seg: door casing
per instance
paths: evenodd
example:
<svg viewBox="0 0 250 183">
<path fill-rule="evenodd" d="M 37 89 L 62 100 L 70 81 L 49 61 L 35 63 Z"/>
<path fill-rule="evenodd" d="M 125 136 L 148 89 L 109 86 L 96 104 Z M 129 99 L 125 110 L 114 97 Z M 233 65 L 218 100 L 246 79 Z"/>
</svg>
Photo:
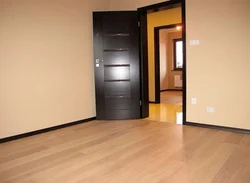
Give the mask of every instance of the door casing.
<svg viewBox="0 0 250 183">
<path fill-rule="evenodd" d="M 183 123 L 185 126 L 186 122 L 186 105 L 187 95 L 186 90 L 187 92 L 186 83 L 186 29 L 186 5 L 185 0 L 171 0 L 169 1 L 168 1 L 143 7 L 137 10 L 139 15 L 140 27 L 140 51 L 141 73 L 141 99 L 142 103 L 141 110 L 141 114 L 142 118 L 148 116 L 149 114 L 149 101 L 148 94 L 149 96 L 148 79 L 148 46 L 147 25 L 147 13 L 157 11 L 174 8 L 175 7 L 181 7 L 182 15 L 182 24 L 181 22 L 182 28 L 183 50 L 183 97 Z"/>
</svg>

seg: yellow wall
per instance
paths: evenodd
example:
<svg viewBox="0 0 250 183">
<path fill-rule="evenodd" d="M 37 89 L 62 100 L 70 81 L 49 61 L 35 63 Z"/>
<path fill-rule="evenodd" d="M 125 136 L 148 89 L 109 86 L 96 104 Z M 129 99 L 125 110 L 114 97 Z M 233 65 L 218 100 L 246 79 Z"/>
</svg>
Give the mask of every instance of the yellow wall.
<svg viewBox="0 0 250 183">
<path fill-rule="evenodd" d="M 92 20 L 92 11 L 105 9 L 106 2 L 94 0 L 86 0 L 82 1 L 76 0 L 27 0 L 23 1 L 17 0 L 0 0 L 0 108 L 0 138 L 2 138 L 40 129 L 58 125 L 95 116 L 94 75 L 93 61 Z"/>
<path fill-rule="evenodd" d="M 250 84 L 249 80 L 250 76 L 250 34 L 250 0 L 240 0 L 236 1 L 230 0 L 223 1 L 211 0 L 186 0 L 187 39 L 187 120 L 200 123 L 218 125 L 241 128 L 250 129 L 250 113 L 248 109 L 250 101 Z M 112 10 L 134 10 L 140 7 L 160 2 L 157 0 L 128 0 L 119 5 L 120 1 L 110 0 Z M 200 39 L 200 46 L 190 46 L 189 41 L 194 39 Z M 206 113 L 206 106 L 215 107 L 215 113 Z M 191 105 L 191 97 L 197 97 L 197 105 Z"/>
<path fill-rule="evenodd" d="M 154 68 L 155 61 L 154 56 L 155 58 L 154 52 L 155 54 L 154 45 L 154 28 L 160 26 L 174 24 L 181 23 L 181 8 L 173 8 L 175 9 L 170 9 L 168 10 L 151 13 L 148 14 L 148 57 L 149 77 L 149 101 L 155 101 L 155 66 Z"/>
</svg>

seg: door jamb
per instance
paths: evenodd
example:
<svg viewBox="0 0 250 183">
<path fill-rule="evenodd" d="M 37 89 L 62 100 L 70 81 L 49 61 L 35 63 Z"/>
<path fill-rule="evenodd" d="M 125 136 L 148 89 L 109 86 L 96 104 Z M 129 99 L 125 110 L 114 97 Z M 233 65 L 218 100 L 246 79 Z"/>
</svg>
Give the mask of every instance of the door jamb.
<svg viewBox="0 0 250 183">
<path fill-rule="evenodd" d="M 182 28 L 183 50 L 183 123 L 185 126 L 186 122 L 186 69 L 186 5 L 185 0 L 170 0 L 165 2 L 164 2 L 144 7 L 138 9 L 139 22 L 140 28 L 140 61 L 141 69 L 140 67 L 141 75 L 141 99 L 142 103 L 141 108 L 141 117 L 144 118 L 149 116 L 149 112 L 148 85 L 148 47 L 147 26 L 147 13 L 151 11 L 157 11 L 165 9 L 169 9 L 181 5 L 182 17 Z"/>
</svg>

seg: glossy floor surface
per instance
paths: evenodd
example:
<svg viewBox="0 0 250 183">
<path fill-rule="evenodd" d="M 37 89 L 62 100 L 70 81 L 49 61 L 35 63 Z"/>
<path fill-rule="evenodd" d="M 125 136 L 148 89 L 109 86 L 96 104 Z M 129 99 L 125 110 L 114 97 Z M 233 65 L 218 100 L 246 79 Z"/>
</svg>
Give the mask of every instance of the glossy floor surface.
<svg viewBox="0 0 250 183">
<path fill-rule="evenodd" d="M 129 121 L 95 121 L 19 140 L 7 143 L 0 144 L 0 182 L 3 183 L 250 183 L 250 136 L 248 135 L 202 128 L 183 126 L 170 123 L 161 123 L 148 120 L 133 120 Z"/>
<path fill-rule="evenodd" d="M 182 92 L 180 91 L 168 91 L 166 92 L 161 92 L 161 103 L 159 104 L 150 104 L 149 109 L 150 109 L 149 120 L 157 121 L 174 123 L 178 123 L 178 124 L 182 123 Z"/>
</svg>

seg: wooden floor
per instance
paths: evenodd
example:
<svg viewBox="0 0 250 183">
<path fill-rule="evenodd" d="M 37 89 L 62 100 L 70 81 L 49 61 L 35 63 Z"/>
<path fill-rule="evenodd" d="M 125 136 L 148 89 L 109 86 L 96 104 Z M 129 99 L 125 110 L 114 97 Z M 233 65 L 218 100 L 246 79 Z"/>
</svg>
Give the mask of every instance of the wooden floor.
<svg viewBox="0 0 250 183">
<path fill-rule="evenodd" d="M 133 121 L 100 122 L 95 121 L 23 139 L 7 143 L 0 144 L 0 182 L 3 183 L 159 183 L 250 183 L 250 136 L 236 133 L 186 126 L 179 126 L 174 124 L 168 123 L 155 122 L 147 120 L 135 120 Z"/>
<path fill-rule="evenodd" d="M 182 92 L 180 91 L 164 91 L 166 92 L 161 92 L 161 103 L 159 104 L 150 104 L 149 109 L 149 116 L 148 120 L 164 122 L 177 123 L 179 119 L 181 122 L 179 123 L 182 123 L 182 118 L 180 120 L 178 117 L 179 115 L 182 116 Z"/>
</svg>

